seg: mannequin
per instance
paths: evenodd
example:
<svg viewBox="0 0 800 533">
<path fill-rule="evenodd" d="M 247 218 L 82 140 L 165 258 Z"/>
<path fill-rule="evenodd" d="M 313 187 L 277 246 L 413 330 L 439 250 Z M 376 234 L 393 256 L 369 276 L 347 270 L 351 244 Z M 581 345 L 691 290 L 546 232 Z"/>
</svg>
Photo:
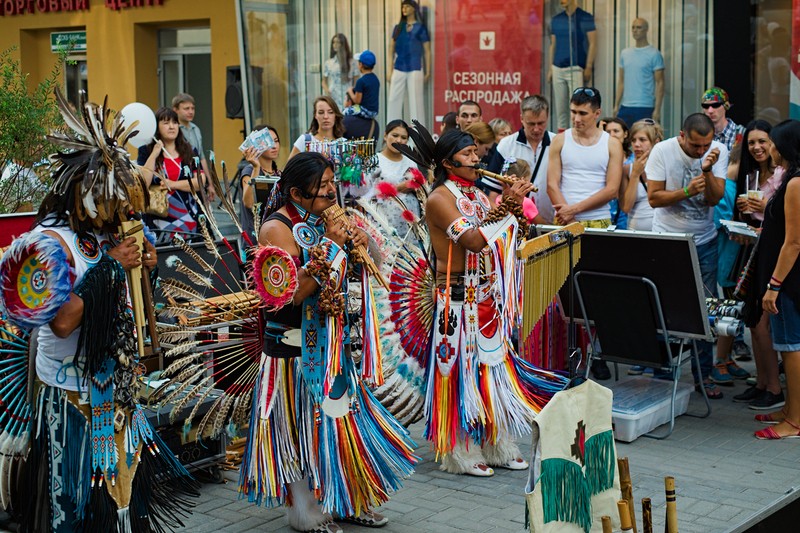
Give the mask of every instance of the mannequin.
<svg viewBox="0 0 800 533">
<path fill-rule="evenodd" d="M 556 118 L 556 125 L 559 130 L 569 127 L 570 121 L 569 101 L 573 90 L 584 84 L 590 87 L 593 74 L 593 65 L 596 53 L 596 29 L 593 15 L 579 8 L 577 0 L 559 0 L 565 10 L 554 16 L 550 24 L 550 47 L 549 52 L 550 66 L 546 79 L 552 83 L 553 98 L 552 102 Z"/>
<path fill-rule="evenodd" d="M 614 115 L 631 125 L 644 118 L 652 118 L 655 122 L 659 122 L 661 117 L 661 109 L 664 93 L 664 62 L 662 53 L 648 42 L 648 33 L 649 25 L 646 19 L 638 18 L 632 22 L 632 35 L 635 43 L 634 47 L 625 48 L 621 53 L 620 59 L 616 100 Z"/>
<path fill-rule="evenodd" d="M 390 65 L 387 72 L 387 77 L 390 81 L 390 89 L 387 116 L 388 120 L 403 118 L 403 103 L 407 92 L 409 100 L 409 107 L 404 114 L 426 123 L 423 86 L 430 76 L 430 37 L 426 26 L 420 20 L 418 3 L 413 0 L 403 0 L 401 7 L 402 14 L 401 21 L 394 27 L 389 49 Z"/>
</svg>

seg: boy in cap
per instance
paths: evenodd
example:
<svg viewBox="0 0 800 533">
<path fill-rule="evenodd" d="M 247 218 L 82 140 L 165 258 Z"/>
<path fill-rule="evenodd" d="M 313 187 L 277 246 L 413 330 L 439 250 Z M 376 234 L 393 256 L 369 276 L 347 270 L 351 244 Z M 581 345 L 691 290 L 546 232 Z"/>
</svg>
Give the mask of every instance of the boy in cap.
<svg viewBox="0 0 800 533">
<path fill-rule="evenodd" d="M 349 88 L 347 92 L 348 98 L 353 104 L 344 109 L 344 115 L 353 115 L 362 117 L 367 119 L 371 119 L 375 117 L 379 110 L 379 95 L 380 83 L 377 77 L 373 72 L 376 62 L 376 58 L 373 52 L 369 50 L 364 50 L 358 57 L 359 68 L 362 75 L 357 81 L 354 88 Z"/>
</svg>

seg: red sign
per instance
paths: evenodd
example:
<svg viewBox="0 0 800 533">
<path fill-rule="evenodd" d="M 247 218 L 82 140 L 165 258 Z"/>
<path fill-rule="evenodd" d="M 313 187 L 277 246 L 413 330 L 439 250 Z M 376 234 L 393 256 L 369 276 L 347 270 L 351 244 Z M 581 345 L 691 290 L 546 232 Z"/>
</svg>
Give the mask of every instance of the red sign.
<svg viewBox="0 0 800 533">
<path fill-rule="evenodd" d="M 105 6 L 110 9 L 117 10 L 136 7 L 159 6 L 163 5 L 163 0 L 105 0 Z"/>
<path fill-rule="evenodd" d="M 17 237 L 30 230 L 37 214 L 29 211 L 29 213 L 19 213 L 0 215 L 0 247 L 7 247 Z"/>
<path fill-rule="evenodd" d="M 539 93 L 541 87 L 543 13 L 543 0 L 484 0 L 480 2 L 453 2 L 440 0 L 436 4 L 435 53 L 437 60 L 434 82 L 434 113 L 438 122 L 445 113 L 457 110 L 459 104 L 465 100 L 474 100 L 481 106 L 483 121 L 488 121 L 496 117 L 504 118 L 515 127 L 519 127 L 520 103 L 525 96 Z"/>
<path fill-rule="evenodd" d="M 89 0 L 2 0 L 0 3 L 0 16 L 9 16 L 39 13 L 60 12 L 69 12 L 89 10 Z"/>
</svg>

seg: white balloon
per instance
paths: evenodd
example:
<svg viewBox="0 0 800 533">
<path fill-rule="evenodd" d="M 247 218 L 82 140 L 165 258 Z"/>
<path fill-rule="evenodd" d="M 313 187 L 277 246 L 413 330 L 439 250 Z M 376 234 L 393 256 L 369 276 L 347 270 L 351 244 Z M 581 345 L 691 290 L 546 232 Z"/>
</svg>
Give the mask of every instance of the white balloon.
<svg viewBox="0 0 800 533">
<path fill-rule="evenodd" d="M 140 122 L 135 128 L 139 132 L 128 140 L 134 147 L 138 148 L 152 141 L 156 131 L 157 124 L 154 112 L 145 104 L 138 102 L 134 102 L 125 106 L 120 112 L 123 117 L 123 122 L 125 129 L 136 121 Z"/>
</svg>

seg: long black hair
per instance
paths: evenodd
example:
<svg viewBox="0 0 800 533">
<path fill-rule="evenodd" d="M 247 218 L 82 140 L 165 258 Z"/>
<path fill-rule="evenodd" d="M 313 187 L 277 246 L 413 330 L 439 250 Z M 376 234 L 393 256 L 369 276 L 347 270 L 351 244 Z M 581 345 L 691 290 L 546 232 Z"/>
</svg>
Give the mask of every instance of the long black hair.
<svg viewBox="0 0 800 533">
<path fill-rule="evenodd" d="M 318 194 L 323 174 L 329 168 L 333 171 L 333 164 L 329 159 L 317 152 L 301 152 L 290 159 L 284 168 L 279 181 L 274 188 L 266 209 L 265 217 L 267 217 L 288 203 L 291 198 L 291 190 L 296 187 L 306 194 L 313 195 Z"/>
<path fill-rule="evenodd" d="M 792 119 L 788 119 L 773 127 L 770 133 L 770 138 L 782 159 L 782 166 L 786 169 L 781 186 L 785 186 L 790 179 L 800 174 L 800 121 Z"/>
<path fill-rule="evenodd" d="M 184 136 L 182 131 L 179 127 L 177 136 L 175 142 L 176 149 L 183 165 L 191 165 L 194 155 L 194 150 L 192 146 Z M 158 126 L 162 121 L 174 122 L 180 126 L 180 122 L 177 114 L 172 108 L 162 107 L 155 112 L 157 126 L 154 140 L 147 145 L 151 154 L 157 139 L 161 140 Z M 158 155 L 156 162 L 156 169 L 160 168 L 164 163 L 164 156 L 163 151 Z"/>
<path fill-rule="evenodd" d="M 395 27 L 392 34 L 392 39 L 396 40 L 401 33 L 401 32 L 406 31 L 406 25 L 408 24 L 407 17 L 402 14 L 402 5 L 408 4 L 412 6 L 414 10 L 415 20 L 425 27 L 426 24 L 422 17 L 422 14 L 418 2 L 405 0 L 405 1 L 401 2 L 401 13 L 400 22 Z"/>
<path fill-rule="evenodd" d="M 254 131 L 258 131 L 266 129 L 269 130 L 270 134 L 275 142 L 280 142 L 280 138 L 278 134 L 277 129 L 267 124 L 259 124 L 254 127 Z M 272 160 L 272 173 L 276 174 L 280 171 L 275 160 Z"/>
<path fill-rule="evenodd" d="M 771 124 L 764 120 L 757 119 L 748 123 L 742 137 L 741 146 L 742 151 L 737 178 L 737 196 L 746 193 L 748 188 L 748 179 L 751 174 L 760 169 L 760 165 L 751 154 L 748 147 L 748 141 L 750 133 L 754 131 L 760 131 L 765 133 L 769 136 L 773 128 Z M 774 168 L 774 163 L 770 159 L 770 166 Z"/>
</svg>

